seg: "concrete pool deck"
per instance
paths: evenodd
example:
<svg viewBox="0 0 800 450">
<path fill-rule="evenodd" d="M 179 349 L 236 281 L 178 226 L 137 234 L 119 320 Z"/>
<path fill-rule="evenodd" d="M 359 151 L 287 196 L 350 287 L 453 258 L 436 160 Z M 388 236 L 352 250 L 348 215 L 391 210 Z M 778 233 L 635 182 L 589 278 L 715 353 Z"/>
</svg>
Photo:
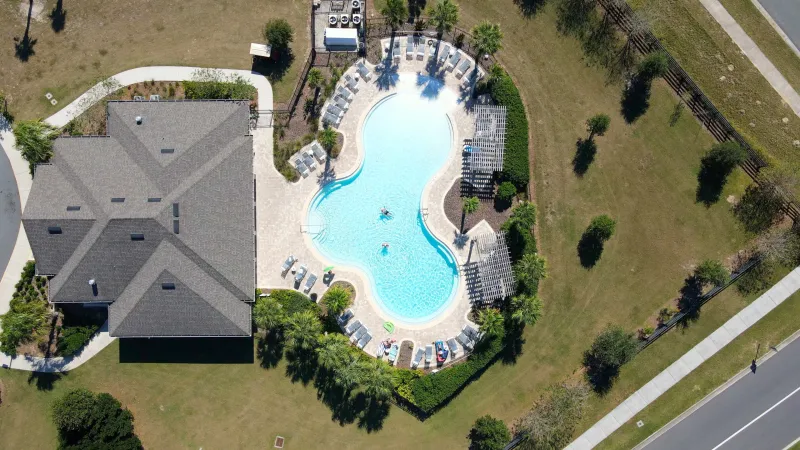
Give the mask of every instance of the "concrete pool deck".
<svg viewBox="0 0 800 450">
<path fill-rule="evenodd" d="M 326 180 L 324 167 L 319 167 L 306 178 L 294 183 L 288 182 L 275 168 L 271 158 L 272 152 L 256 150 L 258 263 L 257 284 L 260 288 L 275 289 L 296 288 L 291 271 L 282 277 L 280 267 L 290 254 L 299 259 L 294 268 L 306 264 L 309 271 L 320 278 L 310 293 L 320 298 L 328 286 L 322 283 L 322 268 L 334 264 L 318 252 L 312 240 L 312 234 L 320 231 L 305 223 L 310 203 Z M 469 323 L 467 316 L 471 308 L 466 290 L 464 276 L 460 275 L 458 288 L 455 297 L 447 309 L 429 322 L 418 324 L 401 323 L 384 312 L 372 296 L 371 287 L 364 273 L 357 269 L 336 265 L 333 282 L 346 281 L 354 285 L 357 295 L 351 308 L 355 314 L 354 320 L 358 319 L 369 329 L 372 339 L 364 350 L 369 354 L 374 355 L 381 340 L 390 337 L 398 341 L 411 340 L 418 349 L 437 340 L 444 340 L 458 335 L 465 324 Z M 458 230 L 447 218 L 444 211 L 444 199 L 447 192 L 461 175 L 461 142 L 472 135 L 474 121 L 465 102 L 471 94 L 461 88 L 462 79 L 457 79 L 452 72 L 445 72 L 438 79 L 444 82 L 444 88 L 454 91 L 458 100 L 448 114 L 453 130 L 452 147 L 447 160 L 440 170 L 427 184 L 421 199 L 421 207 L 427 210 L 426 223 L 432 234 L 446 245 L 454 255 L 459 266 L 467 262 L 470 242 L 460 248 L 454 243 Z M 363 152 L 360 133 L 367 115 L 374 105 L 397 91 L 397 83 L 407 83 L 407 75 L 401 78 L 398 74 L 429 75 L 428 55 L 424 60 L 403 60 L 380 73 L 370 64 L 366 64 L 372 72 L 372 80 L 358 82 L 358 90 L 338 128 L 345 138 L 341 154 L 337 159 L 329 161 L 328 175 L 338 179 L 352 174 L 361 164 Z M 469 231 L 474 235 L 493 231 L 483 222 Z M 389 335 L 382 326 L 387 320 L 395 323 L 395 332 Z M 423 77 L 416 83 L 421 92 L 426 88 Z M 353 67 L 345 73 L 356 74 Z"/>
</svg>

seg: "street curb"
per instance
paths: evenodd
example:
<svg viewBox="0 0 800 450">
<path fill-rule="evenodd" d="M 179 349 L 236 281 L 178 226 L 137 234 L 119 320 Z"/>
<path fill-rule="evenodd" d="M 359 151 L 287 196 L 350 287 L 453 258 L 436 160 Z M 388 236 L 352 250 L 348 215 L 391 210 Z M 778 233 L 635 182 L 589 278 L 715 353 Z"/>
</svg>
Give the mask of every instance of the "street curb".
<svg viewBox="0 0 800 450">
<path fill-rule="evenodd" d="M 759 0 L 750 0 L 753 4 L 776 32 L 782 39 L 799 58 L 800 56 L 800 51 L 794 43 L 783 30 L 775 21 L 767 10 L 761 4 Z"/>
<path fill-rule="evenodd" d="M 751 372 L 750 367 L 747 367 L 736 374 L 705 397 L 693 405 L 636 446 L 632 450 L 640 450 L 647 446 L 679 423 L 698 409 L 726 390 L 729 387 Z M 768 352 L 756 361 L 756 365 L 759 366 L 768 360 L 774 355 L 800 337 L 800 329 L 799 329 L 776 346 L 770 348 Z"/>
</svg>

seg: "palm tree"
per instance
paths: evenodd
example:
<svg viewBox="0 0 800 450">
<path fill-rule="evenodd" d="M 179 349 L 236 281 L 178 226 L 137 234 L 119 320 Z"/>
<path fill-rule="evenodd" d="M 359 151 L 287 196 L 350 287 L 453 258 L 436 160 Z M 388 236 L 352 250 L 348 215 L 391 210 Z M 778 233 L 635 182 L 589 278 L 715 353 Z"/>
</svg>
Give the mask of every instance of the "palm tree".
<svg viewBox="0 0 800 450">
<path fill-rule="evenodd" d="M 289 316 L 286 333 L 287 337 L 292 346 L 298 349 L 307 351 L 313 349 L 317 344 L 322 330 L 322 326 L 316 314 L 311 311 L 302 311 Z"/>
<path fill-rule="evenodd" d="M 461 226 L 461 233 L 463 234 L 464 225 L 465 223 L 466 215 L 471 214 L 475 212 L 479 209 L 480 203 L 478 197 L 474 196 L 472 197 L 468 197 L 463 199 L 462 213 Z"/>
<path fill-rule="evenodd" d="M 53 141 L 56 137 L 58 133 L 55 128 L 39 119 L 38 120 L 22 121 L 17 123 L 13 130 L 16 141 L 16 147 L 20 151 L 22 156 L 29 164 L 31 174 L 33 174 L 33 168 L 36 164 L 48 162 L 53 157 Z"/>
<path fill-rule="evenodd" d="M 527 253 L 514 265 L 514 273 L 517 280 L 522 286 L 524 290 L 530 293 L 535 293 L 538 286 L 539 281 L 547 277 L 546 261 L 544 257 L 534 253 Z"/>
<path fill-rule="evenodd" d="M 459 17 L 459 8 L 457 4 L 450 0 L 442 0 L 430 9 L 430 13 L 429 22 L 435 26 L 438 34 L 438 39 L 440 39 L 445 32 L 450 32 L 454 26 L 458 23 Z"/>
<path fill-rule="evenodd" d="M 384 361 L 375 359 L 365 365 L 365 375 L 360 383 L 363 385 L 365 394 L 374 401 L 383 401 L 388 399 L 392 393 L 393 385 L 392 370 L 388 364 Z"/>
<path fill-rule="evenodd" d="M 253 319 L 258 328 L 266 330 L 276 330 L 283 326 L 286 322 L 286 315 L 281 304 L 271 297 L 266 297 L 262 298 L 258 298 L 253 309 Z"/>
<path fill-rule="evenodd" d="M 474 27 L 472 31 L 473 37 L 473 45 L 476 47 L 478 56 L 485 54 L 492 55 L 502 48 L 502 44 L 503 34 L 500 28 L 499 24 L 490 23 L 488 20 L 485 20 Z"/>
<path fill-rule="evenodd" d="M 328 311 L 329 315 L 338 316 L 350 305 L 351 299 L 351 294 L 349 290 L 339 285 L 334 285 L 323 295 L 322 301 Z"/>
<path fill-rule="evenodd" d="M 503 315 L 496 309 L 487 309 L 479 311 L 478 320 L 480 324 L 480 332 L 489 337 L 500 335 L 504 330 Z"/>
<path fill-rule="evenodd" d="M 334 373 L 334 383 L 346 391 L 350 391 L 356 387 L 361 382 L 364 377 L 364 368 L 357 358 L 350 353 L 348 353 L 345 361 Z"/>
<path fill-rule="evenodd" d="M 317 350 L 318 363 L 322 367 L 329 370 L 335 370 L 341 367 L 348 361 L 349 351 L 348 347 L 349 343 L 347 336 L 337 333 L 330 333 L 321 337 L 319 342 L 320 346 Z"/>
<path fill-rule="evenodd" d="M 536 323 L 542 314 L 543 304 L 540 298 L 535 295 L 519 295 L 511 299 L 511 305 L 513 310 L 512 319 L 516 320 L 517 322 L 532 325 Z"/>
<path fill-rule="evenodd" d="M 324 81 L 324 78 L 321 71 L 317 68 L 313 68 L 309 70 L 307 77 L 307 82 L 310 87 L 314 89 L 319 89 Z"/>
<path fill-rule="evenodd" d="M 403 0 L 387 0 L 385 5 L 380 12 L 384 17 L 387 23 L 391 28 L 393 33 L 398 28 L 407 20 L 409 13 L 406 5 Z"/>
<path fill-rule="evenodd" d="M 318 135 L 317 139 L 324 149 L 329 153 L 330 153 L 337 143 L 338 139 L 337 132 L 331 128 L 326 126 Z"/>
</svg>

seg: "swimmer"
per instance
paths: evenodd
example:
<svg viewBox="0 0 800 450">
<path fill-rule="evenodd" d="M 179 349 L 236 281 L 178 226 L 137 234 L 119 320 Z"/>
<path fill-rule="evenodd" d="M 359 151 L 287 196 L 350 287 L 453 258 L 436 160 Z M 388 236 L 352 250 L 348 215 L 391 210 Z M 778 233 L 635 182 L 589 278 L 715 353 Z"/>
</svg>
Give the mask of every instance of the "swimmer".
<svg viewBox="0 0 800 450">
<path fill-rule="evenodd" d="M 388 209 L 387 210 L 384 206 L 381 210 L 382 214 L 384 214 L 386 216 L 390 216 L 391 214 Z"/>
<path fill-rule="evenodd" d="M 383 244 L 382 242 L 382 247 L 385 249 L 389 248 L 389 243 L 385 242 Z"/>
</svg>

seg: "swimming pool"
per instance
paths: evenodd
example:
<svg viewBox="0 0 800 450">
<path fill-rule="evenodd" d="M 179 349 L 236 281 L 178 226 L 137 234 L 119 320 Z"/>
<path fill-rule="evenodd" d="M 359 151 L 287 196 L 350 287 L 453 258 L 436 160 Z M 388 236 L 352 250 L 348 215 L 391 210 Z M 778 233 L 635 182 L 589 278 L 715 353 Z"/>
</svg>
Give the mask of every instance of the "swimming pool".
<svg viewBox="0 0 800 450">
<path fill-rule="evenodd" d="M 453 93 L 434 85 L 438 80 L 414 80 L 401 76 L 395 94 L 382 100 L 369 111 L 359 137 L 349 137 L 363 140 L 364 158 L 361 166 L 353 175 L 325 186 L 312 201 L 309 211 L 308 224 L 317 225 L 320 231 L 312 236 L 315 247 L 334 263 L 358 267 L 366 273 L 370 281 L 373 296 L 386 315 L 396 320 L 408 323 L 427 322 L 447 308 L 454 296 L 458 281 L 458 270 L 454 256 L 426 227 L 420 209 L 420 202 L 425 186 L 444 164 L 452 147 L 453 137 L 447 110 L 455 101 Z M 392 214 L 387 218 L 381 211 L 384 207 Z"/>
</svg>

